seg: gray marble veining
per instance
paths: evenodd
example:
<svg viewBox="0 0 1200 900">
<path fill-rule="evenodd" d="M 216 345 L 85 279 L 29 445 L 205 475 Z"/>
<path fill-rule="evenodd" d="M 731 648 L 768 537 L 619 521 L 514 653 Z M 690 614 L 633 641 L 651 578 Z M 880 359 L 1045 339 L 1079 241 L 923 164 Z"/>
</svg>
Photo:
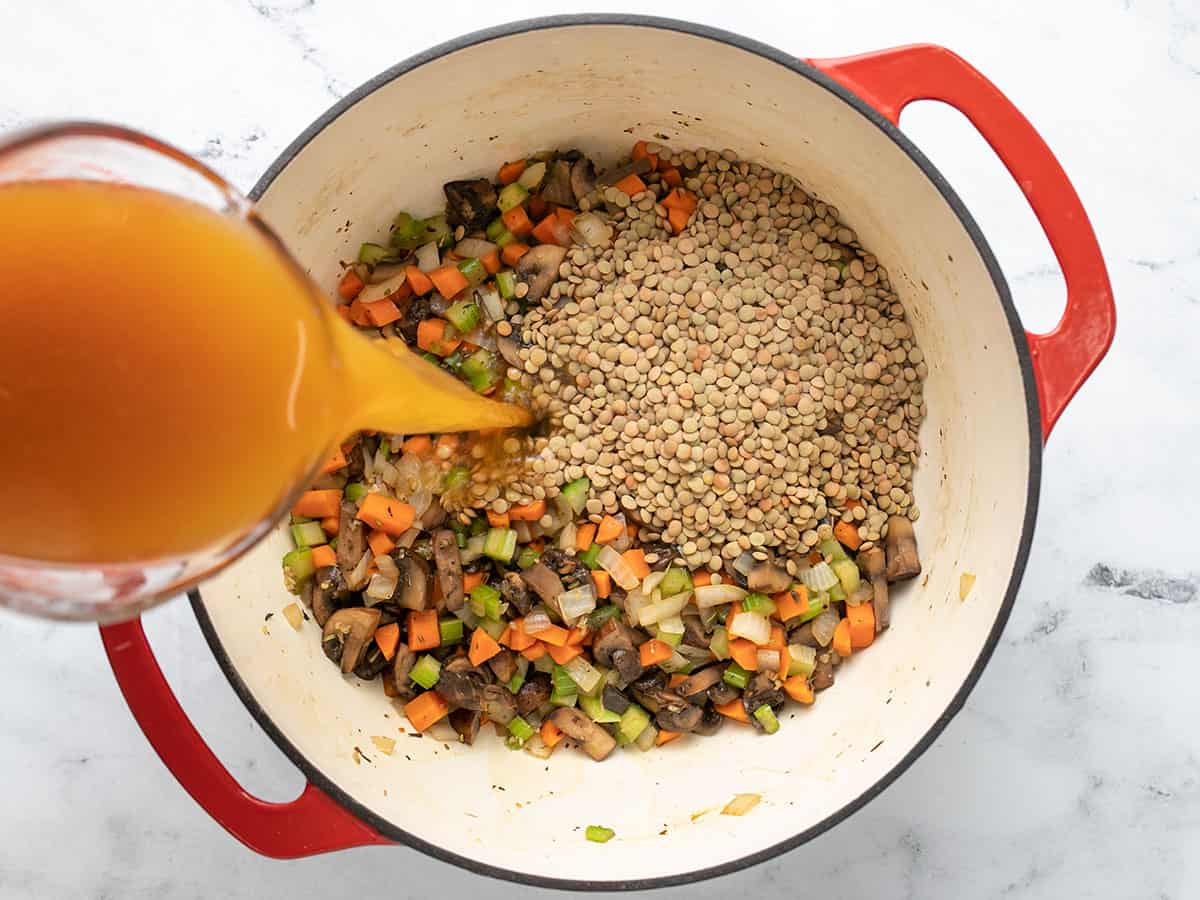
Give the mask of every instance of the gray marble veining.
<svg viewBox="0 0 1200 900">
<path fill-rule="evenodd" d="M 1000 647 L 962 714 L 905 776 L 851 820 L 804 847 L 752 870 L 701 885 L 662 892 L 666 897 L 1065 898 L 1089 897 L 1185 900 L 1200 895 L 1200 688 L 1194 657 L 1200 642 L 1200 568 L 1195 561 L 1196 483 L 1188 468 L 1200 443 L 1195 345 L 1200 331 L 1200 188 L 1194 173 L 1200 130 L 1200 7 L 1192 0 L 1094 0 L 877 3 L 859 0 L 783 13 L 772 4 L 693 2 L 668 10 L 629 3 L 588 4 L 591 9 L 674 14 L 735 30 L 801 55 L 831 55 L 928 40 L 953 47 L 996 81 L 1040 129 L 1075 182 L 1105 251 L 1119 306 L 1119 332 L 1111 356 L 1061 420 L 1047 450 L 1037 538 L 1019 600 Z M 376 0 L 213 0 L 209 2 L 0 2 L 0 129 L 44 118 L 87 117 L 122 121 L 155 132 L 198 156 L 245 188 L 308 122 L 355 85 L 396 61 L 469 28 L 570 9 L 567 3 L 397 5 Z M 0 613 L 9 648 L 0 657 L 0 766 L 6 797 L 0 823 L 0 897 L 154 898 L 376 895 L 386 883 L 395 897 L 512 896 L 516 891 L 400 849 L 368 849 L 284 864 L 252 856 L 207 818 L 161 766 L 122 705 L 92 628 L 55 626 Z M 981 224 L 1009 277 L 1025 324 L 1042 329 L 1054 323 L 1065 289 L 1052 255 L 1010 179 L 957 113 L 917 105 L 901 123 L 949 178 Z M 146 623 L 165 669 L 198 726 L 239 780 L 267 799 L 294 797 L 302 780 L 245 713 L 214 664 L 186 605 L 177 603 L 150 615 Z"/>
</svg>

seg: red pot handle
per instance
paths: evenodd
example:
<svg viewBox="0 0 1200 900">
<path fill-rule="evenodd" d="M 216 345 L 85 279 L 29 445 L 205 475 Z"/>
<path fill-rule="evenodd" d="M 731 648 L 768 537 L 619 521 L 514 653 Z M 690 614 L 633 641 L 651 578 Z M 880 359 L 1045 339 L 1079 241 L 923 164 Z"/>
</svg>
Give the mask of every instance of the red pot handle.
<svg viewBox="0 0 1200 900">
<path fill-rule="evenodd" d="M 167 683 L 149 645 L 139 619 L 100 627 L 102 640 L 116 679 L 129 707 L 146 737 L 177 780 L 202 808 L 236 838 L 257 853 L 276 858 L 296 858 L 362 845 L 391 843 L 310 783 L 295 800 L 285 803 L 266 802 L 247 793 L 224 768 L 191 723 Z"/>
<path fill-rule="evenodd" d="M 1024 192 L 1058 259 L 1067 287 L 1067 306 L 1057 326 L 1045 335 L 1026 333 L 1038 388 L 1044 441 L 1065 407 L 1108 350 L 1115 332 L 1115 309 L 1112 292 L 1100 249 L 1086 214 L 1065 172 L 1033 126 L 989 80 L 953 52 L 935 45 L 912 45 L 851 57 L 808 61 L 864 100 L 895 125 L 904 106 L 917 99 L 944 101 L 965 115 L 995 151 Z"/>
</svg>

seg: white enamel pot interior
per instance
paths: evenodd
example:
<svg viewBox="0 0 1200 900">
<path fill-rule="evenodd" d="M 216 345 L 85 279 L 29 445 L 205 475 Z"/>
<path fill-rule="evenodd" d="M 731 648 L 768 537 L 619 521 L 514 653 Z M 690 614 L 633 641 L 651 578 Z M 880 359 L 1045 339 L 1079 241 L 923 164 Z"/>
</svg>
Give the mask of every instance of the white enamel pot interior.
<svg viewBox="0 0 1200 900">
<path fill-rule="evenodd" d="M 556 752 L 548 762 L 507 749 L 490 733 L 471 747 L 401 737 L 404 719 L 378 687 L 341 676 L 322 654 L 315 622 L 295 631 L 278 622 L 264 634 L 264 617 L 287 604 L 278 561 L 290 544 L 283 527 L 231 569 L 206 584 L 195 606 L 214 649 L 258 719 L 313 781 L 384 835 L 480 871 L 526 881 L 577 887 L 653 886 L 716 874 L 779 853 L 837 822 L 879 791 L 928 745 L 964 700 L 1000 633 L 1024 565 L 1035 511 L 1040 447 L 1035 393 L 1025 343 L 994 261 L 961 205 L 921 154 L 869 109 L 809 66 L 761 45 L 692 26 L 642 19 L 574 19 L 531 23 L 473 36 L 410 61 L 368 84 L 323 117 L 284 154 L 256 189 L 259 210 L 321 285 L 331 287 L 361 241 L 376 239 L 397 210 L 440 210 L 444 180 L 494 173 L 499 163 L 544 148 L 578 147 L 605 164 L 623 154 L 637 135 L 678 147 L 727 148 L 796 177 L 810 191 L 833 204 L 891 274 L 930 366 L 916 495 L 923 513 L 916 527 L 927 577 L 896 590 L 891 630 L 840 668 L 836 685 L 807 710 L 790 706 L 772 738 L 732 725 L 712 739 L 688 738 L 652 753 L 620 752 L 600 765 L 578 752 Z M 739 791 L 761 794 L 762 804 L 742 818 L 717 813 Z M 611 826 L 619 837 L 603 847 L 582 839 L 586 824 Z M 373 734 L 399 740 L 393 756 L 371 753 Z M 967 603 L 958 598 L 959 575 L 968 570 L 978 579 Z M 371 764 L 356 762 L 356 746 L 372 758 Z"/>
</svg>

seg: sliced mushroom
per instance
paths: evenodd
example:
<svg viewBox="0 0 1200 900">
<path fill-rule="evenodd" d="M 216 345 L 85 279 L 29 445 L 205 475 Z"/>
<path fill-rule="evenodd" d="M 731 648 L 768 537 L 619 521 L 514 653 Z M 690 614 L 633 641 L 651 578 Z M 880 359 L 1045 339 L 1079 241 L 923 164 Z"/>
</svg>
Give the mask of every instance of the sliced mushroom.
<svg viewBox="0 0 1200 900">
<path fill-rule="evenodd" d="M 430 585 L 431 575 L 428 563 L 416 553 L 404 552 L 393 555 L 399 571 L 397 586 L 392 598 L 392 603 L 404 609 L 419 611 L 425 610 L 429 606 L 431 594 Z"/>
<path fill-rule="evenodd" d="M 792 585 L 792 579 L 786 570 L 768 561 L 757 562 L 747 575 L 747 583 L 750 590 L 767 594 L 775 594 L 786 590 Z"/>
<path fill-rule="evenodd" d="M 472 745 L 482 724 L 482 713 L 478 710 L 472 710 L 464 708 L 459 708 L 449 713 L 449 723 L 458 734 L 462 744 Z"/>
<path fill-rule="evenodd" d="M 645 175 L 651 170 L 652 166 L 647 156 L 629 163 L 606 172 L 598 178 L 596 182 L 598 186 L 605 187 L 613 185 L 630 175 Z"/>
<path fill-rule="evenodd" d="M 522 370 L 525 364 L 520 352 L 520 344 L 516 338 L 512 336 L 496 336 L 497 349 L 503 359 L 510 365 Z"/>
<path fill-rule="evenodd" d="M 360 664 L 373 636 L 380 618 L 380 610 L 363 607 L 354 607 L 339 610 L 330 616 L 323 629 L 322 645 L 325 653 L 333 661 L 339 664 L 344 675 L 350 673 Z"/>
<path fill-rule="evenodd" d="M 562 206 L 574 206 L 576 198 L 572 188 L 572 168 L 571 163 L 563 159 L 559 159 L 548 165 L 548 174 L 540 192 L 542 199 L 547 203 L 551 203 Z"/>
<path fill-rule="evenodd" d="M 565 590 L 563 583 L 557 574 L 548 567 L 544 561 L 540 561 L 519 574 L 527 586 L 535 592 L 547 605 L 556 610 L 558 598 Z"/>
<path fill-rule="evenodd" d="M 359 663 L 354 667 L 354 674 L 361 679 L 370 681 L 375 678 L 387 668 L 389 662 L 379 647 L 374 641 L 370 641 Z"/>
<path fill-rule="evenodd" d="M 318 626 L 323 628 L 331 615 L 339 608 L 339 601 L 350 594 L 345 586 L 340 569 L 336 566 L 329 566 L 318 569 L 311 584 L 311 608 Z"/>
<path fill-rule="evenodd" d="M 351 583 L 350 577 L 367 549 L 365 523 L 356 518 L 358 510 L 356 504 L 344 499 L 339 507 L 339 526 L 337 538 L 336 557 L 337 564 L 346 579 L 346 587 L 353 591 L 361 590 L 366 584 L 367 579 L 361 579 L 362 583 Z"/>
<path fill-rule="evenodd" d="M 603 690 L 602 695 L 602 702 L 604 707 L 610 711 L 617 714 L 622 714 L 628 709 L 631 704 L 628 698 L 620 691 L 610 685 L 606 685 Z"/>
<path fill-rule="evenodd" d="M 725 668 L 724 664 L 716 664 L 705 668 L 691 674 L 677 687 L 677 692 L 683 697 L 692 702 L 702 703 L 708 689 L 722 680 Z"/>
<path fill-rule="evenodd" d="M 795 643 L 804 646 L 816 648 L 820 646 L 818 642 L 813 634 L 811 621 L 802 624 L 791 630 L 788 634 L 788 639 L 789 643 Z"/>
<path fill-rule="evenodd" d="M 393 690 L 397 698 L 405 700 L 413 698 L 418 691 L 409 678 L 410 673 L 417 660 L 417 654 L 409 649 L 405 643 L 401 642 L 397 645 L 390 672 L 390 678 Z"/>
<path fill-rule="evenodd" d="M 885 551 L 876 545 L 857 554 L 858 566 L 868 581 L 872 591 L 872 601 L 875 619 L 875 626 L 877 634 L 889 626 L 890 620 L 890 604 L 888 580 L 886 573 Z"/>
<path fill-rule="evenodd" d="M 560 707 L 551 714 L 550 719 L 556 726 L 568 736 L 578 741 L 591 758 L 598 761 L 607 757 L 616 746 L 616 741 L 608 732 L 577 709 L 566 707 Z"/>
<path fill-rule="evenodd" d="M 481 707 L 484 714 L 488 716 L 489 720 L 506 725 L 517 715 L 517 701 L 507 687 L 499 684 L 491 684 L 484 687 L 482 692 Z"/>
<path fill-rule="evenodd" d="M 464 600 L 463 577 L 460 552 L 454 532 L 449 529 L 439 529 L 432 534 L 432 544 L 438 580 L 445 607 L 452 612 L 462 608 Z"/>
<path fill-rule="evenodd" d="M 529 591 L 522 579 L 521 574 L 514 572 L 507 572 L 500 584 L 499 589 L 502 597 L 514 607 L 523 616 L 529 613 L 532 607 L 532 602 L 529 595 Z"/>
<path fill-rule="evenodd" d="M 358 482 L 364 477 L 364 465 L 363 446 L 360 439 L 346 453 L 347 464 L 346 473 L 348 481 Z"/>
<path fill-rule="evenodd" d="M 822 691 L 833 685 L 835 680 L 831 655 L 836 657 L 836 654 L 823 653 L 818 655 L 817 662 L 812 677 L 812 687 L 814 691 Z"/>
<path fill-rule="evenodd" d="M 488 661 L 488 665 L 498 681 L 507 685 L 515 675 L 517 670 L 517 664 L 515 655 L 512 650 L 504 649 Z"/>
<path fill-rule="evenodd" d="M 771 675 L 766 672 L 757 672 L 744 690 L 742 700 L 745 711 L 755 726 L 761 729 L 761 725 L 754 715 L 755 711 L 763 705 L 767 705 L 773 710 L 777 710 L 782 707 L 785 701 L 785 695 Z"/>
<path fill-rule="evenodd" d="M 530 675 L 518 692 L 515 699 L 518 713 L 523 716 L 527 715 L 537 709 L 544 703 L 548 702 L 552 692 L 552 685 L 549 676 L 541 672 Z"/>
<path fill-rule="evenodd" d="M 432 307 L 431 296 L 415 297 L 405 305 L 400 319 L 395 323 L 398 331 L 409 345 L 416 345 L 418 328 L 421 322 L 436 315 Z M 359 471 L 360 478 L 363 472 Z"/>
<path fill-rule="evenodd" d="M 475 710 L 481 710 L 483 685 L 480 679 L 472 673 L 452 670 L 449 666 L 443 666 L 434 689 L 451 707 L 460 707 Z"/>
<path fill-rule="evenodd" d="M 889 582 L 910 578 L 920 574 L 921 568 L 912 522 L 905 516 L 890 516 L 887 522 L 886 549 L 887 568 L 886 573 Z"/>
<path fill-rule="evenodd" d="M 559 279 L 559 268 L 566 256 L 567 248 L 553 244 L 541 244 L 524 253 L 518 261 L 514 269 L 517 279 L 529 287 L 524 299 L 528 304 L 539 303 L 548 293 L 551 287 Z"/>
<path fill-rule="evenodd" d="M 435 500 L 422 515 L 418 521 L 418 525 L 421 530 L 430 531 L 442 525 L 447 520 L 447 514 L 445 509 L 440 501 Z"/>
<path fill-rule="evenodd" d="M 692 614 L 683 615 L 684 630 L 684 643 L 702 649 L 710 649 L 712 636 L 704 631 L 703 624 L 698 615 Z"/>
<path fill-rule="evenodd" d="M 496 216 L 497 193 L 494 187 L 487 178 L 453 181 L 444 184 L 443 188 L 446 199 L 446 221 L 451 226 L 463 225 L 467 231 L 482 229 Z"/>
<path fill-rule="evenodd" d="M 738 698 L 738 690 L 722 680 L 710 686 L 707 692 L 708 699 L 715 705 L 724 705 Z"/>
<path fill-rule="evenodd" d="M 668 691 L 664 691 L 657 694 L 658 706 L 655 717 L 656 724 L 661 728 L 671 731 L 684 732 L 692 732 L 700 723 L 703 716 L 703 711 L 701 707 L 688 702 L 678 695 Z"/>
<path fill-rule="evenodd" d="M 592 649 L 595 660 L 603 666 L 616 669 L 619 677 L 618 687 L 627 686 L 642 675 L 643 669 L 634 641 L 634 635 L 632 629 L 624 623 L 615 618 L 609 620 L 602 625 L 595 638 Z"/>
<path fill-rule="evenodd" d="M 572 166 L 570 172 L 570 185 L 576 204 L 595 189 L 595 175 L 593 163 L 587 157 L 581 157 Z"/>
<path fill-rule="evenodd" d="M 715 734 L 721 729 L 725 722 L 727 717 L 717 713 L 715 709 L 704 707 L 702 718 L 698 726 L 693 729 L 694 733 L 704 736 L 710 736 Z"/>
</svg>

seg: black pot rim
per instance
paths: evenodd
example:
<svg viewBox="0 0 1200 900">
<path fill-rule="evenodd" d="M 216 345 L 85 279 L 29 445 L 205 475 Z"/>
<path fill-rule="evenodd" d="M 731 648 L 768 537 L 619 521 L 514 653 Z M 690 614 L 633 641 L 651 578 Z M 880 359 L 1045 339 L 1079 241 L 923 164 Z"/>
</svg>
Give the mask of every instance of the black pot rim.
<svg viewBox="0 0 1200 900">
<path fill-rule="evenodd" d="M 1001 270 L 976 222 L 943 176 L 913 143 L 863 100 L 803 60 L 756 41 L 717 28 L 673 19 L 621 14 L 585 14 L 531 18 L 467 34 L 438 45 L 389 68 L 341 99 L 313 122 L 275 160 L 252 189 L 250 197 L 257 202 L 294 157 L 335 119 L 368 95 L 414 69 L 459 50 L 504 37 L 545 29 L 598 25 L 655 28 L 713 40 L 765 58 L 826 89 L 881 130 L 912 159 L 947 202 L 971 238 L 993 282 L 1008 321 L 1024 384 L 1029 432 L 1029 474 L 1024 521 L 1011 576 L 1002 605 L 971 670 L 944 711 L 906 755 L 866 791 L 818 823 L 789 838 L 736 860 L 679 874 L 627 880 L 585 880 L 548 877 L 486 864 L 450 851 L 399 828 L 363 806 L 311 763 L 283 734 L 240 677 L 223 646 L 197 589 L 188 594 L 201 629 L 229 683 L 256 721 L 307 779 L 384 837 L 477 874 L 540 887 L 579 891 L 645 890 L 692 883 L 732 873 L 769 860 L 802 845 L 846 819 L 887 788 L 928 749 L 964 705 L 998 643 L 1012 609 L 1030 551 L 1038 506 L 1042 453 L 1041 429 L 1036 384 L 1026 338 Z"/>
</svg>

